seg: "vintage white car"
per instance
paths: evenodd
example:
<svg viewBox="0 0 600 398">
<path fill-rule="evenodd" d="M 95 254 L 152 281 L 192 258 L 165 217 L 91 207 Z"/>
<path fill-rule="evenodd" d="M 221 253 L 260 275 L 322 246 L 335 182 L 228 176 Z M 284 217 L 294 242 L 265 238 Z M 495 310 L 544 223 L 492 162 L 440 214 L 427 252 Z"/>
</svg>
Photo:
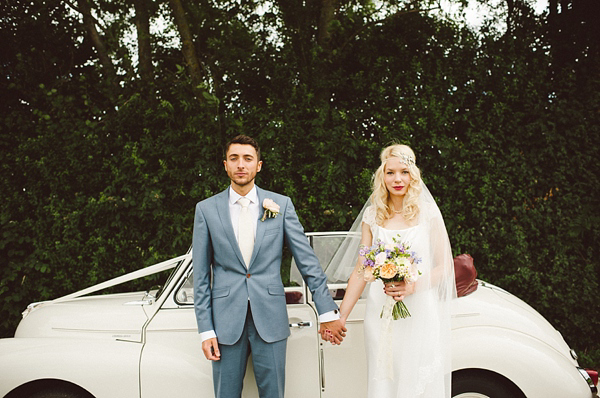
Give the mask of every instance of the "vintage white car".
<svg viewBox="0 0 600 398">
<path fill-rule="evenodd" d="M 188 397 L 208 398 L 213 396 L 211 364 L 203 357 L 193 309 L 191 253 L 132 273 L 52 301 L 32 304 L 27 308 L 13 338 L 0 339 L 0 398 L 143 398 Z M 476 290 L 454 300 L 452 326 L 453 398 L 588 398 L 597 396 L 597 372 L 580 369 L 576 356 L 559 333 L 536 311 L 513 295 L 488 283 L 479 281 Z M 348 334 L 341 347 L 321 342 L 318 333 L 318 319 L 306 285 L 286 287 L 291 335 L 288 343 L 286 396 L 290 398 L 366 397 L 365 358 L 363 336 L 364 300 L 360 300 L 347 324 Z M 170 276 L 162 288 L 145 292 L 92 295 L 107 287 L 173 268 Z M 323 264 L 344 235 L 338 233 L 313 233 L 308 236 Z M 259 397 L 250 366 L 245 381 L 244 398 Z M 330 288 L 335 299 L 342 299 L 345 284 L 331 284 Z"/>
</svg>

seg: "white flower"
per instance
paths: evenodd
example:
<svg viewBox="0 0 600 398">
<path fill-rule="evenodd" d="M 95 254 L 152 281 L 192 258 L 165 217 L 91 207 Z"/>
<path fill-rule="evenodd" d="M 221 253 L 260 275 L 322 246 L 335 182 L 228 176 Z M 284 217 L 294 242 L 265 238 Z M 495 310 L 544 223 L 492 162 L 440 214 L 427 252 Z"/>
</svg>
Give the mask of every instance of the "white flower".
<svg viewBox="0 0 600 398">
<path fill-rule="evenodd" d="M 387 258 L 387 254 L 384 252 L 380 252 L 382 253 L 377 254 L 375 258 L 375 264 L 378 266 L 383 265 Z"/>
<path fill-rule="evenodd" d="M 262 219 L 261 217 L 261 221 L 265 221 L 266 218 L 274 218 L 278 216 L 279 215 L 280 207 L 279 205 L 275 203 L 272 199 L 266 198 L 263 201 L 263 208 L 265 209 Z"/>
<path fill-rule="evenodd" d="M 406 257 L 396 258 L 396 263 L 398 266 L 410 268 L 412 264 L 409 258 Z"/>
</svg>

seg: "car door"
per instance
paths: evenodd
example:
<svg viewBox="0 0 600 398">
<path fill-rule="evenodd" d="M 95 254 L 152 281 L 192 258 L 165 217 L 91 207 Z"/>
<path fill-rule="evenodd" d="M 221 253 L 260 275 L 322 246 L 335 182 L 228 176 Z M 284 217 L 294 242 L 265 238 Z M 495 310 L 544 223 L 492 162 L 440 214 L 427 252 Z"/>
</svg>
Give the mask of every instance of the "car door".
<svg viewBox="0 0 600 398">
<path fill-rule="evenodd" d="M 365 397 L 367 393 L 366 357 L 365 353 L 363 327 L 364 314 L 366 299 L 360 298 L 346 322 L 347 333 L 341 345 L 333 345 L 327 342 L 320 341 L 320 351 L 322 363 L 322 392 L 321 397 L 326 398 L 349 397 Z M 338 233 L 308 233 L 310 242 L 322 266 L 326 266 L 346 235 Z M 347 284 L 329 282 L 328 287 L 334 299 L 339 307 L 346 291 Z"/>
<path fill-rule="evenodd" d="M 205 359 L 201 349 L 201 340 L 197 328 L 193 305 L 193 275 L 190 262 L 187 270 L 146 326 L 144 344 L 140 364 L 141 398 L 161 398 L 174 395 L 174 390 L 180 396 L 203 398 L 213 397 L 212 370 L 211 363 Z M 286 372 L 286 397 L 293 398 L 319 397 L 321 385 L 318 328 L 316 313 L 306 297 L 304 286 L 287 286 L 286 293 L 291 334 L 288 340 Z M 243 398 L 259 398 L 250 359 L 244 385 Z"/>
</svg>

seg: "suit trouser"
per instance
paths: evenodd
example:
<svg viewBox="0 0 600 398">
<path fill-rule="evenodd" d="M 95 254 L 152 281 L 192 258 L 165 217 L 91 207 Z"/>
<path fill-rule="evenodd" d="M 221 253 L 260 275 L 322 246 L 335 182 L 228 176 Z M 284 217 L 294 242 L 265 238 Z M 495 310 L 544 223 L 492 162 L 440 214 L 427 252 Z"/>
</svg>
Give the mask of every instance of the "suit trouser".
<svg viewBox="0 0 600 398">
<path fill-rule="evenodd" d="M 265 342 L 259 335 L 254 324 L 249 304 L 247 313 L 245 326 L 241 337 L 234 345 L 219 345 L 221 356 L 220 361 L 213 361 L 213 375 L 215 398 L 239 398 L 241 395 L 248 357 L 252 352 L 252 361 L 260 398 L 283 398 L 285 387 L 285 368 L 287 339 L 269 343 Z"/>
</svg>

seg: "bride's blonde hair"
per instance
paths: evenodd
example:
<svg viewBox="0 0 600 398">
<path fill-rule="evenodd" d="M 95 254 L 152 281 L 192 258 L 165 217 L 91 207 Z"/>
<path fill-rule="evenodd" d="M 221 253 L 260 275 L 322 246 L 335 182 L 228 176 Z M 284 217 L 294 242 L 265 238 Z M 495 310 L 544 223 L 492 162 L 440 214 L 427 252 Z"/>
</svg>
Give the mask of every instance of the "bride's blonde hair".
<svg viewBox="0 0 600 398">
<path fill-rule="evenodd" d="M 393 216 L 393 211 L 390 205 L 390 195 L 385 184 L 384 177 L 386 165 L 387 161 L 392 158 L 399 158 L 403 163 L 407 165 L 411 179 L 405 196 L 403 202 L 402 214 L 408 222 L 417 218 L 419 213 L 419 207 L 418 202 L 421 191 L 421 175 L 420 171 L 416 165 L 416 158 L 412 149 L 406 145 L 395 144 L 387 147 L 380 154 L 381 164 L 373 176 L 373 191 L 370 198 L 371 205 L 375 207 L 376 213 L 376 223 L 381 226 L 384 220 Z"/>
</svg>

